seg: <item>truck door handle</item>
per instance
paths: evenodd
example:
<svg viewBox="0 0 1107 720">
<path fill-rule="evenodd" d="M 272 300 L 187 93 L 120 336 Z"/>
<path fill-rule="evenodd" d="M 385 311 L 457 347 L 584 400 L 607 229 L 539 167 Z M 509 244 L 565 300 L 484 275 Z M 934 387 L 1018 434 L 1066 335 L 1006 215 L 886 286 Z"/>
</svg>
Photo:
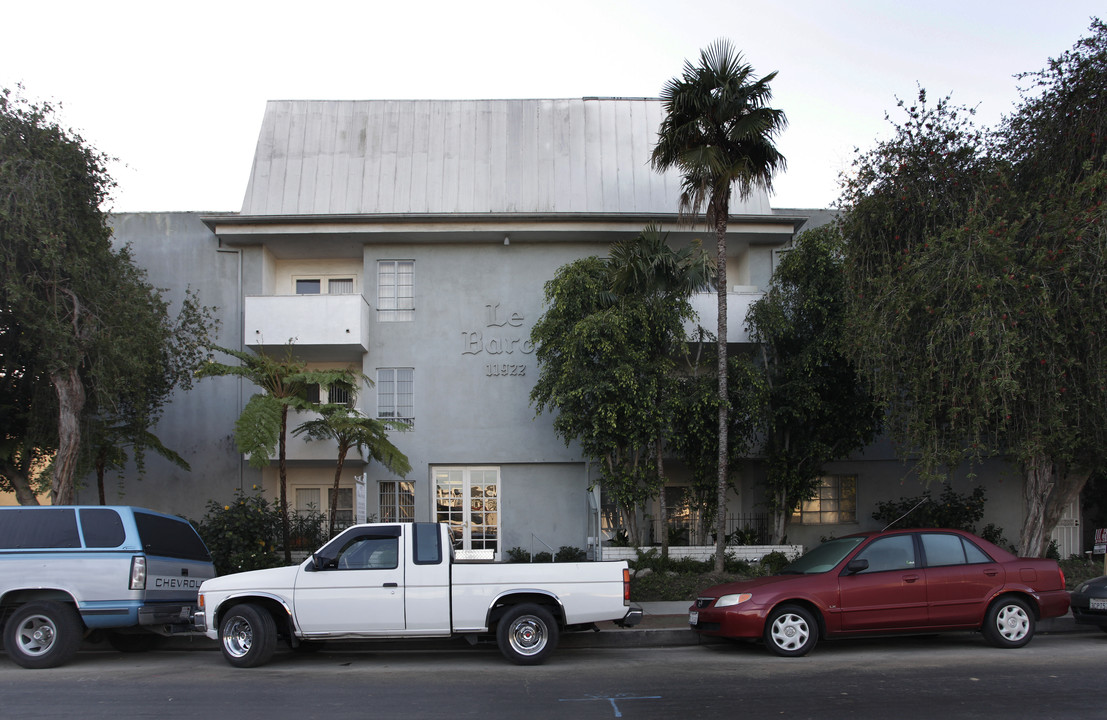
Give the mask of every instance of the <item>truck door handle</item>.
<svg viewBox="0 0 1107 720">
<path fill-rule="evenodd" d="M 390 583 L 384 583 L 383 587 L 388 588 L 394 588 L 398 587 L 398 583 L 392 582 L 388 582 Z"/>
</svg>

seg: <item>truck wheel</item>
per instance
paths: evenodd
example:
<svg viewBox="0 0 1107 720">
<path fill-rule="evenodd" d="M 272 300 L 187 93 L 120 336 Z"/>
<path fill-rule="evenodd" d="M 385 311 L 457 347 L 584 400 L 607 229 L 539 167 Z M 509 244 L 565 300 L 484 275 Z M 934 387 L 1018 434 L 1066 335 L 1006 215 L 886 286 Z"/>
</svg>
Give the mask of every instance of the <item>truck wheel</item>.
<svg viewBox="0 0 1107 720">
<path fill-rule="evenodd" d="M 497 626 L 497 642 L 502 654 L 511 662 L 518 665 L 540 665 L 557 646 L 559 635 L 558 627 L 551 613 L 541 606 L 532 604 L 522 604 L 509 609 L 500 620 Z"/>
<path fill-rule="evenodd" d="M 4 632 L 4 646 L 12 660 L 22 667 L 35 669 L 56 667 L 69 661 L 76 654 L 83 632 L 82 624 L 74 608 L 68 604 L 47 601 L 28 603 L 17 608 L 7 621 Z"/>
<path fill-rule="evenodd" d="M 1035 629 L 1035 620 L 1033 612 L 1025 601 L 1016 597 L 1005 597 L 997 600 L 990 606 L 986 614 L 982 630 L 985 640 L 994 646 L 1002 648 L 1017 648 L 1025 646 L 1032 639 Z"/>
<path fill-rule="evenodd" d="M 220 625 L 219 636 L 224 656 L 231 665 L 242 668 L 255 667 L 268 663 L 274 653 L 277 639 L 276 624 L 272 617 L 265 609 L 253 604 L 241 604 L 233 607 L 224 616 Z"/>
</svg>

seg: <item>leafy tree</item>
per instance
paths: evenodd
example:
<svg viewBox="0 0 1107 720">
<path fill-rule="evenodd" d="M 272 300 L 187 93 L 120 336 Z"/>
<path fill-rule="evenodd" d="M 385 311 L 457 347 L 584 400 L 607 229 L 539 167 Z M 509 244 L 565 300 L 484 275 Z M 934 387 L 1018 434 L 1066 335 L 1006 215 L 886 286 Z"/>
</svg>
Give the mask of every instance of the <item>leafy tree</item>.
<svg viewBox="0 0 1107 720">
<path fill-rule="evenodd" d="M 829 225 L 802 233 L 777 268 L 767 294 L 752 306 L 747 318 L 760 355 L 760 369 L 769 392 L 763 420 L 763 453 L 767 466 L 768 505 L 774 519 L 773 542 L 781 542 L 787 533 L 787 522 L 800 502 L 813 496 L 825 463 L 841 458 L 871 442 L 881 427 L 881 413 L 843 350 L 847 295 L 837 230 Z"/>
<path fill-rule="evenodd" d="M 329 532 L 332 537 L 336 530 L 337 503 L 341 477 L 346 457 L 351 450 L 355 452 L 365 449 L 369 460 L 376 461 L 395 474 L 405 476 L 411 469 L 408 458 L 387 438 L 388 429 L 404 429 L 408 427 L 406 423 L 395 421 L 383 421 L 365 416 L 356 410 L 343 404 L 327 404 L 319 407 L 320 417 L 306 421 L 292 431 L 295 436 L 305 435 L 311 440 L 332 440 L 337 443 L 338 455 L 329 510 Z"/>
<path fill-rule="evenodd" d="M 649 227 L 634 240 L 613 246 L 609 258 L 588 257 L 563 266 L 545 288 L 548 309 L 531 331 L 541 374 L 530 396 L 538 412 L 557 409 L 553 428 L 567 443 L 578 440 L 585 455 L 595 460 L 600 470 L 602 491 L 618 506 L 631 543 L 641 543 L 636 510 L 661 489 L 664 475 L 658 452 L 671 428 L 676 385 L 674 353 L 683 348 L 683 322 L 693 316 L 688 297 L 697 284 L 695 278 L 707 265 L 696 245 L 673 251 L 657 228 Z"/>
<path fill-rule="evenodd" d="M 348 370 L 309 370 L 306 363 L 294 357 L 293 348 L 289 345 L 283 358 L 275 358 L 265 353 L 250 353 L 214 346 L 216 350 L 237 359 L 242 364 L 232 365 L 210 362 L 198 370 L 198 377 L 232 376 L 246 379 L 262 390 L 248 400 L 235 426 L 235 438 L 239 451 L 246 455 L 251 466 L 257 468 L 267 467 L 275 454 L 278 461 L 279 487 L 279 510 L 282 521 L 282 540 L 286 563 L 291 563 L 291 526 L 287 497 L 287 455 L 286 450 L 289 410 L 318 410 L 320 406 L 308 399 L 308 388 L 314 384 L 324 388 L 339 387 L 352 392 L 360 377 Z"/>
<path fill-rule="evenodd" d="M 923 474 L 940 477 L 946 468 L 998 453 L 1012 458 L 1023 470 L 1027 513 L 1018 544 L 1020 554 L 1040 555 L 1061 512 L 1077 496 L 1091 472 L 1107 460 L 1107 376 L 1103 328 L 1107 322 L 1107 228 L 1103 205 L 1107 191 L 1107 29 L 1095 20 L 1091 34 L 1040 72 L 1022 76 L 1035 81 L 1011 117 L 991 133 L 975 129 L 963 111 L 944 100 L 930 106 L 921 92 L 892 137 L 858 158 L 842 199 L 854 344 L 851 351 L 879 394 L 890 401 L 890 427 L 904 454 L 917 453 Z"/>
<path fill-rule="evenodd" d="M 52 456 L 52 491 L 54 503 L 71 503 L 81 456 L 82 428 L 95 417 L 126 418 L 132 442 L 147 431 L 174 387 L 188 387 L 212 325 L 209 315 L 189 298 L 174 321 L 160 291 L 147 284 L 145 272 L 135 266 L 128 248 L 114 249 L 105 213 L 101 209 L 113 185 L 105 169 L 106 158 L 56 121 L 51 104 L 35 105 L 4 89 L 0 93 L 0 309 L 0 334 L 3 338 L 2 375 L 13 380 L 0 400 L 12 403 L 6 411 L 19 422 L 5 428 L 6 481 L 16 489 L 22 501 L 30 502 L 28 478 L 42 459 Z"/>
<path fill-rule="evenodd" d="M 700 53 L 699 66 L 687 61 L 682 76 L 669 80 L 660 92 L 666 114 L 658 133 L 658 141 L 651 156 L 652 167 L 661 171 L 676 167 L 682 175 L 681 211 L 695 217 L 705 208 L 705 222 L 716 230 L 716 288 L 718 299 L 717 361 L 718 431 L 717 505 L 724 509 L 729 481 L 727 441 L 728 404 L 726 235 L 732 191 L 736 188 L 740 198 L 747 198 L 758 186 L 770 190 L 774 173 L 785 168 L 785 159 L 775 146 L 773 138 L 787 126 L 784 112 L 768 106 L 774 72 L 757 80 L 752 69 L 726 39 L 720 39 Z M 723 571 L 725 542 L 725 512 L 718 513 L 716 572 Z"/>
</svg>

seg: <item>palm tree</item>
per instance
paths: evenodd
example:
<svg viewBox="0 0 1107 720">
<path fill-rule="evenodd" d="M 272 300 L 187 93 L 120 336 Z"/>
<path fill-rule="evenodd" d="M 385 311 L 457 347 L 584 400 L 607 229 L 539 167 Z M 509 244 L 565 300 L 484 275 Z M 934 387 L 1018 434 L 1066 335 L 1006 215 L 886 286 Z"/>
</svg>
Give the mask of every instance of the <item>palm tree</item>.
<svg viewBox="0 0 1107 720">
<path fill-rule="evenodd" d="M 704 252 L 698 241 L 679 249 L 669 246 L 667 233 L 663 233 L 657 225 L 649 224 L 635 239 L 614 244 L 609 252 L 608 267 L 612 277 L 612 286 L 616 295 L 644 302 L 649 309 L 648 316 L 659 321 L 669 317 L 673 323 L 658 327 L 650 340 L 652 360 L 667 363 L 685 347 L 682 320 L 692 314 L 687 300 L 691 294 L 711 285 L 714 268 L 710 256 Z M 658 425 L 653 443 L 654 458 L 659 492 L 659 516 L 663 557 L 668 557 L 669 544 L 663 456 L 664 445 L 675 413 L 665 410 L 665 404 L 673 401 L 675 394 L 674 386 L 658 386 L 657 409 Z M 677 379 L 670 368 L 659 376 L 668 377 L 675 383 Z M 668 311 L 680 302 L 683 311 L 675 315 Z"/>
<path fill-rule="evenodd" d="M 262 468 L 268 466 L 275 452 L 278 459 L 280 506 L 285 562 L 291 564 L 290 529 L 287 495 L 287 471 L 286 452 L 288 412 L 290 408 L 301 411 L 318 409 L 319 405 L 308 400 L 308 388 L 314 384 L 327 389 L 335 385 L 351 391 L 360 378 L 351 370 L 308 370 L 306 363 L 295 358 L 290 343 L 283 358 L 275 358 L 263 352 L 254 354 L 220 347 L 212 348 L 240 360 L 240 366 L 209 362 L 197 371 L 198 377 L 233 376 L 248 380 L 263 390 L 249 398 L 235 426 L 235 438 L 239 451 L 247 455 L 251 467 Z"/>
<path fill-rule="evenodd" d="M 716 288 L 718 299 L 718 365 L 719 427 L 716 553 L 716 572 L 723 569 L 726 521 L 726 494 L 729 476 L 727 437 L 727 316 L 726 235 L 731 195 L 736 188 L 740 199 L 748 197 L 757 187 L 771 190 L 774 173 L 785 168 L 785 159 L 774 144 L 775 136 L 787 126 L 784 112 L 767 106 L 771 99 L 770 83 L 776 76 L 775 71 L 758 80 L 742 56 L 723 38 L 701 51 L 699 65 L 686 61 L 683 75 L 669 80 L 660 94 L 666 114 L 658 131 L 658 141 L 650 157 L 654 170 L 676 169 L 682 174 L 681 213 L 694 220 L 704 209 L 706 225 L 714 227 L 717 247 Z"/>
<path fill-rule="evenodd" d="M 405 429 L 407 424 L 396 421 L 383 421 L 364 416 L 358 411 L 343 404 L 327 404 L 320 408 L 321 417 L 306 421 L 293 430 L 294 436 L 306 435 L 309 440 L 334 440 L 338 447 L 338 455 L 329 510 L 329 534 L 333 537 L 336 530 L 336 515 L 339 485 L 346 457 L 351 450 L 358 451 L 365 449 L 368 460 L 376 461 L 395 474 L 405 476 L 411 469 L 408 458 L 387 438 L 388 429 Z"/>
</svg>

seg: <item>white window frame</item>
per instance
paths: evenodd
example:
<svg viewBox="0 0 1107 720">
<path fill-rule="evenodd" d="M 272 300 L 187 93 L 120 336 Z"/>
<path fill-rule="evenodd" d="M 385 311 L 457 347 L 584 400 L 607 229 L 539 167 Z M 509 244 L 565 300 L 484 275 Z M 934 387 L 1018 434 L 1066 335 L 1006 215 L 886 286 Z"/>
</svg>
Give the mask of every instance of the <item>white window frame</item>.
<svg viewBox="0 0 1107 720">
<path fill-rule="evenodd" d="M 415 307 L 414 302 L 414 260 L 377 260 L 377 318 L 379 322 L 401 322 L 414 320 Z M 406 275 L 410 280 L 407 284 L 401 283 L 401 279 Z"/>
<path fill-rule="evenodd" d="M 291 276 L 293 294 L 297 295 L 356 294 L 358 291 L 358 275 L 350 273 L 334 273 L 332 274 L 299 274 Z M 320 289 L 319 293 L 301 293 L 297 292 L 297 285 L 299 281 L 318 281 L 320 285 Z M 348 293 L 330 293 L 330 285 L 332 281 L 350 281 L 352 290 Z"/>
<path fill-rule="evenodd" d="M 390 481 L 378 481 L 378 497 L 380 517 L 380 522 L 415 522 L 415 500 L 416 496 L 415 483 L 411 481 L 388 480 Z"/>
<path fill-rule="evenodd" d="M 398 420 L 413 425 L 415 420 L 414 407 L 415 403 L 414 368 L 406 367 L 391 367 L 387 368 L 377 368 L 376 375 L 377 409 L 376 415 L 378 419 L 387 420 Z M 401 394 L 399 385 L 403 382 L 409 382 L 411 387 L 410 393 Z M 410 395 L 410 402 L 405 405 L 399 401 L 405 395 Z"/>
</svg>

